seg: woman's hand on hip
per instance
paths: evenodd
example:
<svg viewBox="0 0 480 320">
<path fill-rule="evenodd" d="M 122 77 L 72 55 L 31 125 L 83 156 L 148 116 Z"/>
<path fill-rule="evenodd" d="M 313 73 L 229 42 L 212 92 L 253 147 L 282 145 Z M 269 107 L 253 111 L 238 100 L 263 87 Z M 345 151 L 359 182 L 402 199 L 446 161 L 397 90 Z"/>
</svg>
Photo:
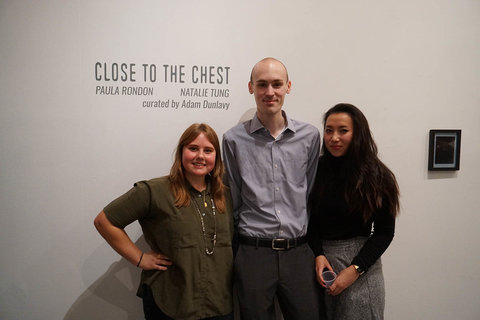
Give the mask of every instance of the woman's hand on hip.
<svg viewBox="0 0 480 320">
<path fill-rule="evenodd" d="M 166 256 L 164 254 L 153 251 L 147 253 L 146 254 L 145 252 L 140 262 L 139 267 L 145 270 L 159 270 L 163 271 L 167 270 L 169 266 L 173 264 L 170 259 Z"/>
</svg>

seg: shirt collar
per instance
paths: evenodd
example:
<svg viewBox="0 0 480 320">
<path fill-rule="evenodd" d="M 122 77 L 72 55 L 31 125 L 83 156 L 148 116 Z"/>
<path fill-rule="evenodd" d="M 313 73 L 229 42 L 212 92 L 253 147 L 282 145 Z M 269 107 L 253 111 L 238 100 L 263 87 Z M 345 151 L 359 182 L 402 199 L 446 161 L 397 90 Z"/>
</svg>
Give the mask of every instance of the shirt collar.
<svg viewBox="0 0 480 320">
<path fill-rule="evenodd" d="M 250 127 L 250 134 L 251 134 L 263 128 L 266 129 L 260 121 L 257 116 L 257 115 L 256 111 L 252 119 Z M 295 127 L 291 119 L 286 113 L 286 112 L 282 110 L 282 115 L 285 117 L 286 121 L 286 126 L 284 131 L 289 130 L 295 133 L 296 131 Z"/>
<path fill-rule="evenodd" d="M 198 194 L 202 194 L 204 192 L 200 192 L 193 187 L 187 179 L 185 179 L 187 189 L 190 190 L 191 194 L 198 195 Z M 210 184 L 211 179 L 210 175 L 207 175 L 206 178 L 206 187 L 205 191 L 204 191 L 206 195 L 209 195 L 211 190 L 211 182 Z"/>
</svg>

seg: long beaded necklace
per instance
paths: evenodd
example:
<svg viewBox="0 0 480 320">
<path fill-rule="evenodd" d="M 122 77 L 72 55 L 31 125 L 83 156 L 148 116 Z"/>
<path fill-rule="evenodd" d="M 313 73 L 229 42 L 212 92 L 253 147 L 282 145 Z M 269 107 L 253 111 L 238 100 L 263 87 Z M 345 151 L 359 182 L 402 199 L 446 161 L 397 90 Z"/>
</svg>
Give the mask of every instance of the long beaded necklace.
<svg viewBox="0 0 480 320">
<path fill-rule="evenodd" d="M 211 197 L 210 199 L 212 207 L 212 213 L 214 220 L 214 233 L 211 240 L 212 242 L 212 249 L 210 250 L 208 249 L 207 242 L 207 238 L 205 224 L 203 217 L 205 215 L 201 213 L 200 208 L 195 199 L 192 199 L 193 202 L 195 206 L 197 212 L 200 218 L 202 231 L 205 245 L 205 251 L 207 255 L 211 255 L 214 253 L 214 249 L 215 247 L 217 234 L 216 225 L 216 213 L 214 201 Z M 207 203 L 204 199 L 204 206 L 207 207 Z"/>
</svg>

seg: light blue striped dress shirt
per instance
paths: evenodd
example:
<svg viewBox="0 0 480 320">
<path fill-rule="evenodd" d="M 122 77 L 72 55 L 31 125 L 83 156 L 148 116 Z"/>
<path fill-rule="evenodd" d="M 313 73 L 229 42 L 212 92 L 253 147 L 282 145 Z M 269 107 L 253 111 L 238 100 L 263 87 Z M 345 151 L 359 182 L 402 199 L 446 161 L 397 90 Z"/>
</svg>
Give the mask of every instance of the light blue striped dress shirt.
<svg viewBox="0 0 480 320">
<path fill-rule="evenodd" d="M 306 235 L 308 222 L 307 203 L 308 195 L 313 185 L 317 167 L 320 147 L 320 134 L 317 128 L 309 124 L 291 119 L 284 113 L 287 123 L 283 132 L 275 140 L 261 123 L 256 115 L 250 120 L 236 126 L 225 133 L 223 137 L 223 158 L 227 173 L 227 182 L 230 186 L 233 202 L 234 217 L 240 234 L 253 237 L 272 238 L 295 238 Z"/>
</svg>

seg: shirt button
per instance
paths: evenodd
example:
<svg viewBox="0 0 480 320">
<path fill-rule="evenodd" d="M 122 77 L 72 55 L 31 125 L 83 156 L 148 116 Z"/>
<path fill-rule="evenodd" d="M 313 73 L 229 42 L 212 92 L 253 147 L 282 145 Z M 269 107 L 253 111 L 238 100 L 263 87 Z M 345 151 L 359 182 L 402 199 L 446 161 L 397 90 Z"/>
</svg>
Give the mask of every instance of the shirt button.
<svg viewBox="0 0 480 320">
<path fill-rule="evenodd" d="M 275 191 L 277 191 L 278 193 L 279 190 L 278 186 L 277 188 L 276 186 Z"/>
<path fill-rule="evenodd" d="M 274 168 L 278 168 L 278 165 L 276 164 L 274 164 Z"/>
<path fill-rule="evenodd" d="M 280 214 L 280 210 L 277 210 L 277 213 Z"/>
</svg>

